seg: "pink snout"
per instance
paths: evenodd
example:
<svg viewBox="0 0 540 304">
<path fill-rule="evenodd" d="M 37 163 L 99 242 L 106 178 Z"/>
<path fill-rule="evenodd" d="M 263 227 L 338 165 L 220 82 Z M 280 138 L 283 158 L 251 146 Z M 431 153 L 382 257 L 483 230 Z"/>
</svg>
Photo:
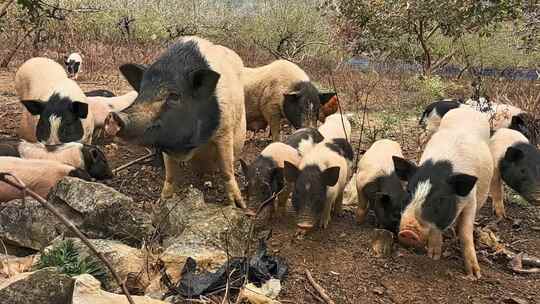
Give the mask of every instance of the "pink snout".
<svg viewBox="0 0 540 304">
<path fill-rule="evenodd" d="M 421 239 L 417 233 L 411 230 L 401 230 L 398 236 L 399 242 L 407 246 L 409 246 L 417 248 L 423 248 L 424 246 L 423 241 L 422 243 Z"/>
<path fill-rule="evenodd" d="M 315 226 L 311 223 L 305 222 L 302 222 L 297 224 L 297 227 L 302 230 L 310 230 Z"/>
</svg>

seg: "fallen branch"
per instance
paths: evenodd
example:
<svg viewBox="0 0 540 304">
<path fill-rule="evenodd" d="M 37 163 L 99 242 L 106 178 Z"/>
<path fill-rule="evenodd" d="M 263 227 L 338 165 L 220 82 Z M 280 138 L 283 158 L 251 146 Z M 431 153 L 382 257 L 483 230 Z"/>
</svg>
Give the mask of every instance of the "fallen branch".
<svg viewBox="0 0 540 304">
<path fill-rule="evenodd" d="M 306 286 L 304 286 L 304 288 L 313 298 L 319 302 L 324 304 L 325 302 L 326 304 L 325 300 L 324 300 L 313 291 L 309 288 Z"/>
<path fill-rule="evenodd" d="M 157 152 L 151 151 L 148 154 L 131 161 L 112 170 L 113 174 L 117 174 L 118 172 L 127 168 L 137 163 L 148 159 L 155 156 Z"/>
<path fill-rule="evenodd" d="M 126 286 L 107 259 L 102 255 L 82 232 L 69 220 L 60 213 L 53 205 L 31 189 L 27 188 L 25 184 L 17 177 L 9 173 L 0 172 L 0 181 L 1 181 L 21 191 L 26 195 L 27 194 L 39 202 L 44 207 L 48 210 L 81 240 L 90 250 L 97 257 L 105 264 L 118 284 L 121 288 L 129 303 L 131 304 L 135 304 L 134 300 L 132 299 Z M 12 177 L 15 181 L 8 179 L 8 177 Z"/>
<path fill-rule="evenodd" d="M 525 261 L 523 260 L 527 255 L 522 253 L 518 253 L 509 263 L 509 264 L 512 270 L 517 273 L 524 274 L 536 273 L 540 273 L 540 268 L 533 268 L 525 269 L 524 270 L 523 265 Z M 538 260 L 534 262 L 538 263 Z"/>
<path fill-rule="evenodd" d="M 305 270 L 305 274 L 308 280 L 313 287 L 319 294 L 324 301 L 328 304 L 335 304 L 335 302 L 329 297 L 324 289 L 316 282 L 312 276 L 311 272 L 307 269 Z"/>
</svg>

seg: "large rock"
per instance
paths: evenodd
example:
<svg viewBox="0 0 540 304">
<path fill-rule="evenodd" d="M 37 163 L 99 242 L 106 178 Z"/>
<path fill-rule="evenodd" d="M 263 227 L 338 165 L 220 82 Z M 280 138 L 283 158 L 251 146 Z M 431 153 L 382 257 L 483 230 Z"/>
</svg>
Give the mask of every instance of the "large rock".
<svg viewBox="0 0 540 304">
<path fill-rule="evenodd" d="M 111 240 L 105 240 L 91 239 L 90 241 L 94 246 L 110 263 L 122 281 L 126 281 L 127 287 L 133 291 L 137 290 L 142 291 L 150 284 L 150 280 L 159 273 L 153 271 L 154 267 L 152 267 L 156 259 L 153 255 L 138 249 L 129 246 L 119 241 Z M 82 258 L 91 256 L 100 263 L 102 267 L 107 273 L 107 279 L 106 290 L 117 290 L 119 286 L 103 263 L 91 253 L 89 248 L 78 239 L 74 238 L 69 238 L 73 243 Z M 56 242 L 46 249 L 46 251 L 56 246 L 59 242 Z"/>
<path fill-rule="evenodd" d="M 249 220 L 240 209 L 230 206 L 205 205 L 202 192 L 190 186 L 176 197 L 162 202 L 162 208 L 160 222 L 163 223 L 161 232 L 166 236 L 163 242 L 165 251 L 158 257 L 166 269 L 173 282 L 179 281 L 180 273 L 188 257 L 194 258 L 201 269 L 212 271 L 218 268 L 227 260 L 227 252 L 232 256 L 242 256 L 246 248 L 249 231 Z M 161 295 L 163 290 L 157 279 L 146 290 L 146 294 Z"/>
<path fill-rule="evenodd" d="M 56 205 L 72 211 L 73 217 L 78 218 L 79 227 L 88 237 L 96 239 L 120 239 L 129 244 L 139 244 L 145 237 L 149 235 L 152 229 L 151 218 L 148 214 L 135 207 L 132 199 L 109 187 L 103 184 L 88 182 L 76 178 L 66 177 L 60 181 L 57 185 L 50 193 L 48 199 Z"/>
<path fill-rule="evenodd" d="M 128 304 L 127 298 L 125 296 L 107 292 L 101 289 L 100 282 L 90 275 L 85 274 L 75 277 L 75 285 L 72 302 L 57 302 L 60 303 L 83 304 Z M 145 297 L 139 296 L 131 296 L 136 304 L 167 304 L 166 302 L 160 301 Z M 27 303 L 33 303 L 32 301 Z"/>
<path fill-rule="evenodd" d="M 138 244 L 152 231 L 151 216 L 135 208 L 132 199 L 103 184 L 88 182 L 76 178 L 66 177 L 60 181 L 48 196 L 49 201 L 66 217 L 70 220 L 84 233 L 90 238 L 103 239 L 121 239 L 129 244 Z M 16 246 L 39 250 L 43 249 L 54 239 L 61 234 L 71 235 L 66 227 L 62 224 L 47 210 L 37 202 L 31 199 L 25 201 L 17 200 L 4 204 L 4 208 L 0 214 L 0 238 L 8 243 Z"/>
<path fill-rule="evenodd" d="M 50 304 L 71 303 L 74 284 L 74 280 L 68 276 L 60 273 L 54 268 L 45 268 L 34 272 L 18 274 L 0 284 L 0 304 L 27 304 L 31 303 Z"/>
</svg>

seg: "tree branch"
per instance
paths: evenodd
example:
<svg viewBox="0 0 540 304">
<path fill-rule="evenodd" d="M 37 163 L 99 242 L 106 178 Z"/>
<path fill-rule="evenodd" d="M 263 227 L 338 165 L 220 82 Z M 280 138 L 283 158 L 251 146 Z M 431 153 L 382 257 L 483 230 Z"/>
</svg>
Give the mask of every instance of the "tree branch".
<svg viewBox="0 0 540 304">
<path fill-rule="evenodd" d="M 31 189 L 27 188 L 25 184 L 17 177 L 13 174 L 0 172 L 0 181 L 1 181 L 21 191 L 26 195 L 27 194 L 39 202 L 44 207 L 48 210 L 81 240 L 90 250 L 97 257 L 104 263 L 111 273 L 114 278 L 121 288 L 130 304 L 135 304 L 124 282 L 120 278 L 110 263 L 95 247 L 83 233 L 70 221 L 59 212 L 53 205 Z M 11 177 L 14 181 L 7 178 Z"/>
</svg>

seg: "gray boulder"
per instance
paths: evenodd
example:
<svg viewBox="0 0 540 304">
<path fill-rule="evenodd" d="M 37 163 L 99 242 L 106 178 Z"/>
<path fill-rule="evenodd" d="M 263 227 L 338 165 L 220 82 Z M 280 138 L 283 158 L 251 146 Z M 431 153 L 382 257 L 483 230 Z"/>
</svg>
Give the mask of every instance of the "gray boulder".
<svg viewBox="0 0 540 304">
<path fill-rule="evenodd" d="M 71 303 L 74 286 L 74 280 L 68 276 L 60 273 L 54 268 L 45 268 L 38 271 L 18 274 L 0 284 L 0 303 L 4 304 L 26 304 L 31 303 L 48 304 Z"/>
<path fill-rule="evenodd" d="M 88 238 L 103 239 L 120 239 L 131 245 L 137 245 L 148 235 L 153 231 L 151 223 L 151 216 L 136 208 L 132 199 L 103 184 L 88 182 L 76 178 L 66 177 L 60 181 L 57 185 L 49 194 L 48 199 L 60 212 L 77 226 Z M 38 202 L 28 198 L 24 204 L 22 200 L 17 200 L 4 204 L 5 208 L 0 214 L 0 238 L 8 243 L 16 246 L 39 250 L 44 248 L 54 239 L 62 234 L 71 234 L 64 225 L 59 222 L 50 212 L 41 206 Z"/>
</svg>

